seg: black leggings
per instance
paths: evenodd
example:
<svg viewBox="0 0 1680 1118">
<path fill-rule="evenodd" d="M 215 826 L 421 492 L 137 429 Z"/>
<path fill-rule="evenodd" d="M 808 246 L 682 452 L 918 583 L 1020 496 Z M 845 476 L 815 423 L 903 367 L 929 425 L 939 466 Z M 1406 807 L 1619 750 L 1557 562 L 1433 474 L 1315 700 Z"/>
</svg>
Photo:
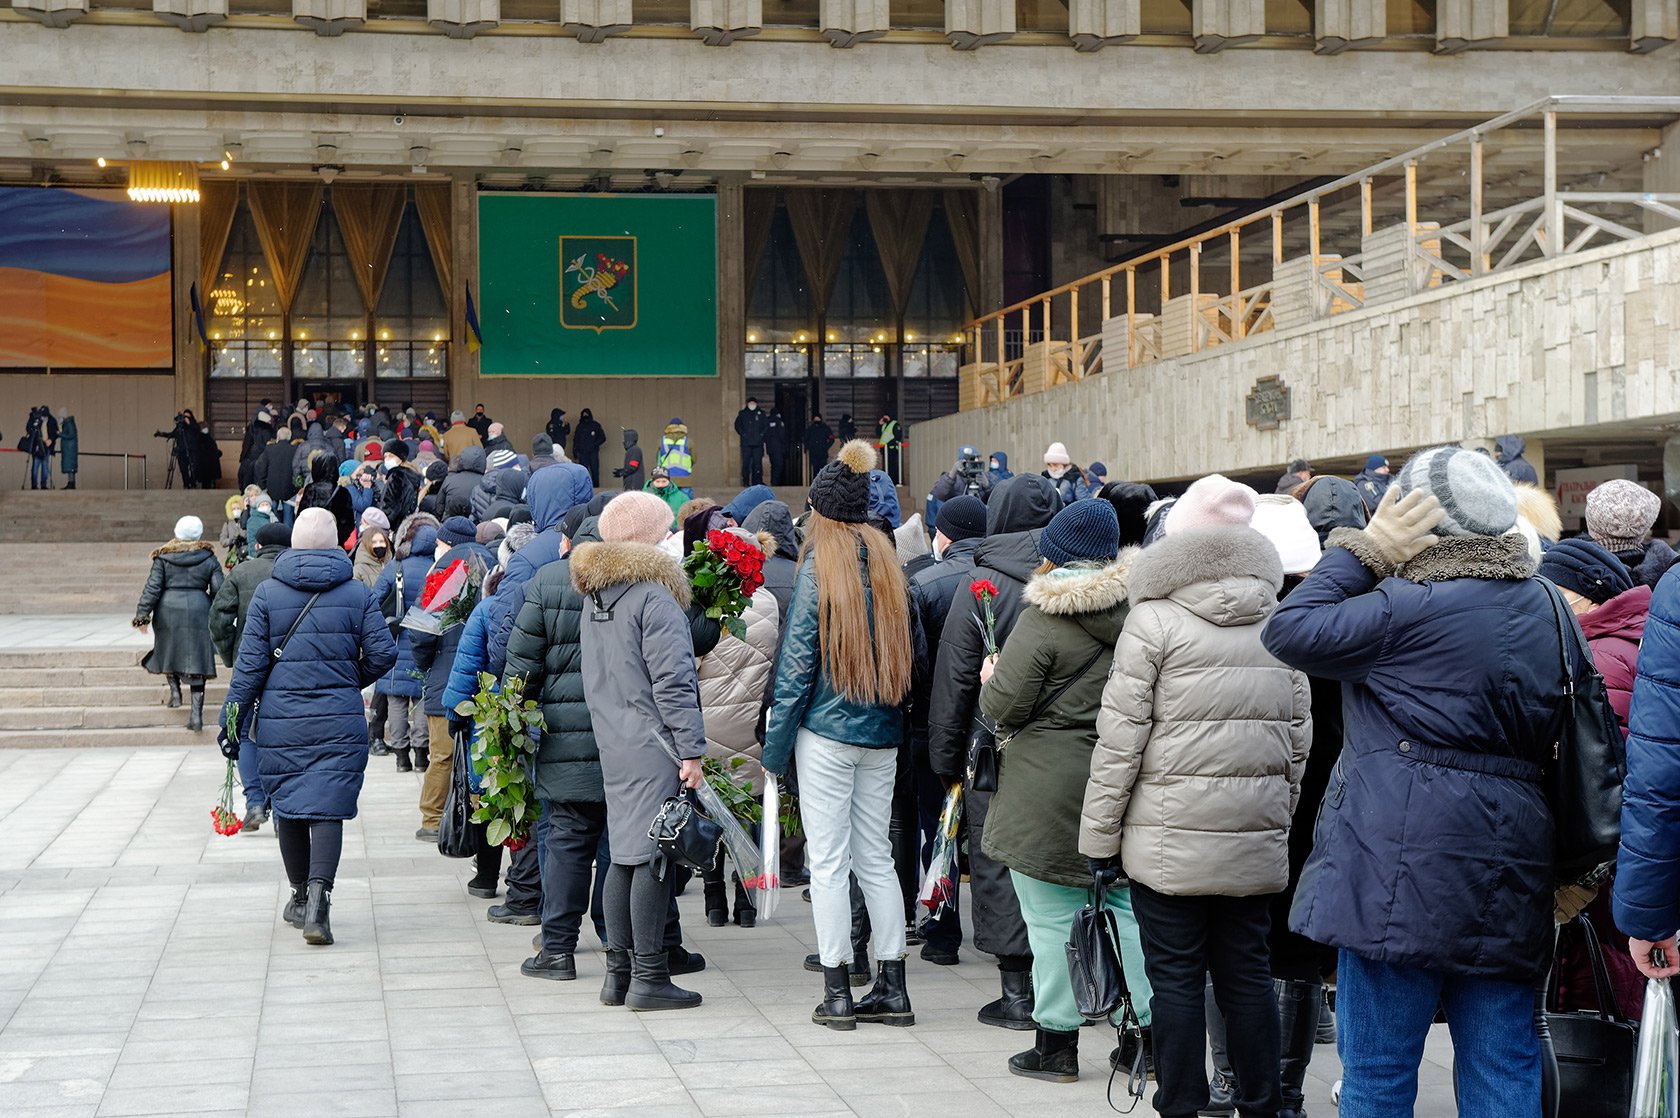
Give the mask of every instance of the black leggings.
<svg viewBox="0 0 1680 1118">
<path fill-rule="evenodd" d="M 614 950 L 630 950 L 639 955 L 655 955 L 666 950 L 666 922 L 670 899 L 671 878 L 663 882 L 656 880 L 650 864 L 630 866 L 614 863 L 606 879 L 603 897 L 609 944 Z"/>
<path fill-rule="evenodd" d="M 318 821 L 293 820 L 275 816 L 274 824 L 282 858 L 288 880 L 295 888 L 309 881 L 321 881 L 331 890 L 342 852 L 343 824 L 340 820 Z"/>
</svg>

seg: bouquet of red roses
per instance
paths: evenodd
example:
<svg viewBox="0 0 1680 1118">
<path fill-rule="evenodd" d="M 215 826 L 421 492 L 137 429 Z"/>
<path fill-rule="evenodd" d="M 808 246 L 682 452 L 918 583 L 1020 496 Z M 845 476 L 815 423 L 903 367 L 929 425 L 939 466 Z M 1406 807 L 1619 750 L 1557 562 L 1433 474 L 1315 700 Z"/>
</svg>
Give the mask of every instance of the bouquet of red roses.
<svg viewBox="0 0 1680 1118">
<path fill-rule="evenodd" d="M 464 622 L 480 599 L 480 590 L 487 572 L 482 559 L 475 552 L 432 571 L 426 578 L 418 607 L 408 610 L 400 623 L 402 627 L 435 635 Z"/>
<path fill-rule="evenodd" d="M 706 617 L 719 622 L 738 639 L 744 639 L 746 628 L 741 618 L 753 595 L 763 584 L 763 553 L 746 539 L 731 532 L 712 530 L 703 541 L 696 541 L 692 552 L 684 559 L 683 568 L 693 588 L 693 601 Z"/>
</svg>

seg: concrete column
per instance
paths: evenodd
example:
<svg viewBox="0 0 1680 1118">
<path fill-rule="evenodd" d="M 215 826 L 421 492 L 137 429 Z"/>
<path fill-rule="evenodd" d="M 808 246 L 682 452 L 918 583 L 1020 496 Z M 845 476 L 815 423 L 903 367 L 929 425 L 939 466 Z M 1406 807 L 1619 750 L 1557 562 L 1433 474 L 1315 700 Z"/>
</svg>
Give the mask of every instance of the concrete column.
<svg viewBox="0 0 1680 1118">
<path fill-rule="evenodd" d="M 1264 0 L 1192 0 L 1192 27 L 1195 43 L 1197 53 L 1214 53 L 1226 47 L 1256 40 L 1265 33 Z"/>
<path fill-rule="evenodd" d="M 759 34 L 763 26 L 762 0 L 691 0 L 691 27 L 706 45 L 728 45 L 738 39 Z"/>
<path fill-rule="evenodd" d="M 1539 479 L 1539 484 L 1542 489 L 1547 489 L 1546 445 L 1544 440 L 1525 437 L 1525 445 L 1524 456 L 1534 468 Z"/>
<path fill-rule="evenodd" d="M 1456 53 L 1470 47 L 1509 36 L 1509 0 L 1440 0 L 1437 9 L 1437 53 Z"/>
<path fill-rule="evenodd" d="M 1647 53 L 1680 39 L 1680 0 L 1632 0 L 1631 13 L 1630 46 L 1635 53 Z"/>
<path fill-rule="evenodd" d="M 293 0 L 293 16 L 296 21 L 325 37 L 335 37 L 366 22 L 367 14 L 367 0 Z"/>
<path fill-rule="evenodd" d="M 629 29 L 633 21 L 631 0 L 561 0 L 561 21 L 566 30 L 574 34 L 580 42 L 593 44 Z"/>
<path fill-rule="evenodd" d="M 160 19 L 188 32 L 202 32 L 225 21 L 228 14 L 228 0 L 153 0 L 153 12 Z"/>
<path fill-rule="evenodd" d="M 946 0 L 946 38 L 956 50 L 972 50 L 981 46 L 1003 41 L 1011 37 L 1017 29 L 1016 7 L 1012 0 Z"/>
<path fill-rule="evenodd" d="M 1140 0 L 1069 0 L 1069 34 L 1077 50 L 1083 52 L 1095 51 L 1106 45 L 1121 43 L 1137 37 L 1141 33 Z"/>
<path fill-rule="evenodd" d="M 190 205 L 171 206 L 174 266 L 172 272 L 174 314 L 174 406 L 177 411 L 188 407 L 202 420 L 206 419 L 204 358 L 191 308 L 191 290 L 198 277 L 201 249 L 198 208 Z"/>
<path fill-rule="evenodd" d="M 1680 193 L 1680 124 L 1671 124 L 1663 130 L 1658 147 L 1646 155 L 1643 167 L 1643 190 L 1652 193 Z M 1675 227 L 1679 223 L 1662 215 L 1644 211 L 1643 228 L 1644 233 L 1652 233 Z"/>
<path fill-rule="evenodd" d="M 60 28 L 66 27 L 89 12 L 89 0 L 12 0 L 13 10 L 19 14 L 38 21 L 49 27 Z"/>
<path fill-rule="evenodd" d="M 979 314 L 988 313 L 1004 305 L 1002 205 L 1001 189 L 983 190 L 979 193 L 978 230 L 980 257 L 980 271 Z"/>
<path fill-rule="evenodd" d="M 1350 47 L 1374 42 L 1385 37 L 1387 33 L 1387 14 L 1385 0 L 1316 0 L 1314 9 L 1315 51 L 1320 54 L 1337 54 Z"/>
<path fill-rule="evenodd" d="M 820 0 L 820 18 L 822 34 L 835 48 L 850 48 L 858 43 L 883 36 L 890 27 L 888 0 Z"/>
<path fill-rule="evenodd" d="M 453 39 L 470 39 L 479 33 L 497 27 L 500 21 L 500 0 L 428 0 L 428 24 Z"/>
<path fill-rule="evenodd" d="M 464 407 L 478 395 L 477 386 L 480 370 L 480 354 L 470 351 L 465 320 L 465 294 L 469 283 L 477 290 L 478 270 L 478 220 L 476 183 L 469 173 L 452 177 L 452 219 L 453 291 L 445 293 L 450 309 L 449 374 L 451 400 L 454 407 Z"/>
<path fill-rule="evenodd" d="M 744 193 L 743 183 L 738 176 L 720 177 L 717 189 L 717 332 L 720 405 L 727 451 L 702 467 L 712 484 L 726 484 L 735 474 L 740 458 L 739 441 L 733 430 L 732 419 L 744 404 L 745 392 L 744 348 L 746 323 Z"/>
</svg>

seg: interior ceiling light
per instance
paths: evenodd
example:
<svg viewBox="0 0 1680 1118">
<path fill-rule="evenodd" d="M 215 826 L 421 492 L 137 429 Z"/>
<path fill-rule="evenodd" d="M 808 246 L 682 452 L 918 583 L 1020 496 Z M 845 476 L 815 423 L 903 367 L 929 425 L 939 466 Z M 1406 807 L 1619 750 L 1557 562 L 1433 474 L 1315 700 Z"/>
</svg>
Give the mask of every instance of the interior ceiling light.
<svg viewBox="0 0 1680 1118">
<path fill-rule="evenodd" d="M 128 164 L 128 197 L 133 201 L 140 203 L 195 204 L 200 201 L 199 172 L 196 164 L 183 161 L 136 161 Z"/>
</svg>

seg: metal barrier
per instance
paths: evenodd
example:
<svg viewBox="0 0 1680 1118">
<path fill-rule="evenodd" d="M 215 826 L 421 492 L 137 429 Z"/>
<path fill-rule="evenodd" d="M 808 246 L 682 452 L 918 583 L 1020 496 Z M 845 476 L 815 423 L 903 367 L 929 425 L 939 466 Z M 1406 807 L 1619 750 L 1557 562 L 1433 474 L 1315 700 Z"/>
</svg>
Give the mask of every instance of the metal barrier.
<svg viewBox="0 0 1680 1118">
<path fill-rule="evenodd" d="M 78 451 L 78 457 L 101 458 L 122 458 L 123 468 L 123 487 L 125 491 L 130 489 L 130 461 L 140 462 L 141 490 L 149 489 L 149 464 L 145 455 L 125 452 L 108 452 Z M 0 448 L 0 452 L 15 454 L 28 458 L 27 453 L 14 447 Z"/>
<path fill-rule="evenodd" d="M 1592 146 L 1598 125 L 1680 119 L 1680 98 L 1556 96 L 1490 120 L 1151 253 L 1137 257 L 974 320 L 963 327 L 965 362 L 959 374 L 959 408 L 969 410 L 1113 369 L 1123 370 L 1343 313 L 1538 260 L 1576 253 L 1593 244 L 1639 237 L 1645 216 L 1680 224 L 1680 193 L 1598 189 L 1609 174 L 1621 171 Z M 1560 145 L 1581 144 L 1584 156 L 1571 149 L 1578 175 L 1570 182 L 1560 170 Z M 1588 126 L 1559 133 L 1559 116 L 1575 116 Z M 1379 224 L 1379 202 L 1390 211 Z M 1151 272 L 1140 289 L 1139 271 Z"/>
</svg>

